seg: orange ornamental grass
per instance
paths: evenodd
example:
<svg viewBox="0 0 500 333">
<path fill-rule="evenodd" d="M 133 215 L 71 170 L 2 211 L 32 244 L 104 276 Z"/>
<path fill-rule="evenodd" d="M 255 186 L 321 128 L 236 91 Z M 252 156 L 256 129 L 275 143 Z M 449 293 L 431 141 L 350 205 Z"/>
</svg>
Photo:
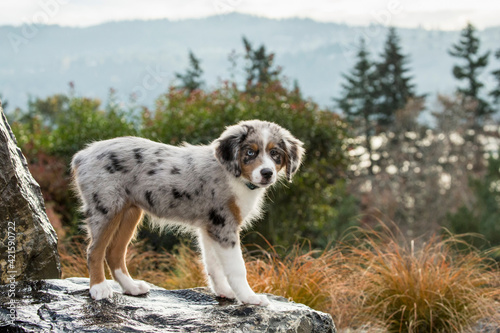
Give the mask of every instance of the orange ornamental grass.
<svg viewBox="0 0 500 333">
<path fill-rule="evenodd" d="M 359 279 L 358 288 L 363 290 L 362 303 L 357 315 L 362 320 L 374 321 L 383 326 L 390 332 L 464 332 L 481 319 L 486 318 L 498 319 L 498 304 L 500 277 L 496 262 L 469 246 L 457 236 L 439 237 L 435 236 L 416 249 L 413 241 L 403 246 L 396 242 L 396 237 L 385 228 L 382 232 L 367 230 L 361 231 L 354 245 L 345 246 L 346 260 L 345 264 L 353 270 Z"/>
<path fill-rule="evenodd" d="M 88 273 L 86 256 L 86 252 L 85 237 L 81 236 L 75 236 L 62 240 L 59 234 L 58 250 L 60 257 L 61 266 L 62 272 L 62 278 L 77 277 L 89 277 Z"/>
<path fill-rule="evenodd" d="M 251 255 L 247 255 L 247 261 L 248 280 L 254 290 L 260 293 L 268 293 L 278 295 L 297 302 L 305 304 L 317 309 L 326 309 L 329 297 L 322 289 L 329 284 L 331 278 L 329 268 L 332 263 L 329 253 L 303 249 L 306 244 L 300 245 L 295 245 L 286 255 L 281 256 L 277 253 L 277 249 L 269 244 L 269 250 L 265 250 L 260 248 Z"/>
<path fill-rule="evenodd" d="M 324 251 L 313 251 L 304 243 L 283 254 L 270 244 L 267 250 L 261 249 L 246 253 L 249 283 L 256 292 L 276 294 L 331 314 L 338 328 L 366 328 L 370 331 L 409 332 L 464 332 L 480 320 L 486 318 L 491 322 L 500 324 L 498 313 L 500 293 L 500 275 L 496 262 L 469 246 L 457 236 L 434 237 L 417 248 L 412 241 L 402 246 L 386 226 L 380 231 L 357 229 L 350 234 L 350 240 Z M 132 277 L 169 289 L 190 288 L 206 285 L 205 274 L 197 251 L 184 242 L 170 254 L 139 250 L 144 245 L 140 241 L 129 248 L 128 257 Z M 60 246 L 63 276 L 86 276 L 85 245 L 81 240 Z"/>
<path fill-rule="evenodd" d="M 355 283 L 356 279 L 351 269 L 344 264 L 346 259 L 342 253 L 336 249 L 321 251 L 316 251 L 306 248 L 307 242 L 300 245 L 296 245 L 284 255 L 279 255 L 276 247 L 269 246 L 268 250 L 260 249 L 248 257 L 247 264 L 249 283 L 256 292 L 278 295 L 293 301 L 304 304 L 317 310 L 330 313 L 334 320 L 337 327 L 354 327 L 361 302 L 361 291 Z"/>
</svg>

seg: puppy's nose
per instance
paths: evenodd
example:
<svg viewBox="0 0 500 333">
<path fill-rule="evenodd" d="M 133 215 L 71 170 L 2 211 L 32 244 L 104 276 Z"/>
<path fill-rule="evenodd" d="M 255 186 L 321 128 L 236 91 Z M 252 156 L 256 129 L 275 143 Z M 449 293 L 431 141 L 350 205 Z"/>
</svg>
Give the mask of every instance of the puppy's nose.
<svg viewBox="0 0 500 333">
<path fill-rule="evenodd" d="M 268 179 L 272 177 L 273 173 L 273 171 L 269 168 L 265 168 L 260 171 L 262 172 L 260 172 L 263 178 Z"/>
</svg>

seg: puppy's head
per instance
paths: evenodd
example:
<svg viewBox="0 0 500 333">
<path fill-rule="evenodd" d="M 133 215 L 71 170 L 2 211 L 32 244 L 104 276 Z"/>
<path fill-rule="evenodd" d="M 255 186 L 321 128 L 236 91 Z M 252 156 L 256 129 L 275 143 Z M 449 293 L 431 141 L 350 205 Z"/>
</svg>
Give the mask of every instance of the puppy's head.
<svg viewBox="0 0 500 333">
<path fill-rule="evenodd" d="M 302 147 L 303 143 L 291 135 L 290 132 L 273 123 L 256 120 L 250 121 L 244 121 L 229 127 L 222 133 L 221 137 L 214 142 L 216 158 L 224 167 L 236 177 L 242 177 L 256 187 L 267 187 L 275 183 L 281 170 L 289 182 L 297 171 L 305 151 Z"/>
</svg>

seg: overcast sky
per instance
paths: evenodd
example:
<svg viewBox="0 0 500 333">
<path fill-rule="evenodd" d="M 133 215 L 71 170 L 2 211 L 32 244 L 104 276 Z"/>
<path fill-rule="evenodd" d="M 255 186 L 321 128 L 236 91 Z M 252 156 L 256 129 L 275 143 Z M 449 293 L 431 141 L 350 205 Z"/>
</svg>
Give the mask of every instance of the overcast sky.
<svg viewBox="0 0 500 333">
<path fill-rule="evenodd" d="M 429 29 L 460 30 L 469 21 L 480 29 L 493 26 L 500 26 L 500 0 L 456 0 L 452 1 L 426 0 L 262 0 L 146 0 L 138 1 L 116 0 L 0 0 L 0 25 L 19 25 L 25 23 L 45 23 L 69 26 L 88 26 L 111 21 L 138 19 L 159 19 L 163 18 L 174 19 L 196 18 L 232 12 L 246 13 L 273 18 L 305 17 L 320 21 L 343 23 L 354 25 L 366 25 L 373 23 L 403 27 L 423 27 Z"/>
</svg>

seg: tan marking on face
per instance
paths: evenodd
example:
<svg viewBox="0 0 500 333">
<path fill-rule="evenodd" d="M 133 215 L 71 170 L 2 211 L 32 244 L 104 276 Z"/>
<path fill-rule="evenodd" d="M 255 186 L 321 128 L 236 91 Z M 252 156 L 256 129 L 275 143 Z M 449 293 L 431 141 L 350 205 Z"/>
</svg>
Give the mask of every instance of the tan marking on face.
<svg viewBox="0 0 500 333">
<path fill-rule="evenodd" d="M 239 206 L 238 206 L 234 197 L 231 197 L 228 202 L 228 205 L 231 212 L 235 218 L 239 225 L 241 225 L 242 221 L 241 212 Z"/>
<path fill-rule="evenodd" d="M 243 177 L 250 180 L 252 179 L 251 177 L 253 170 L 254 170 L 259 167 L 262 163 L 262 152 L 257 143 L 251 143 L 248 148 L 250 148 L 256 152 L 257 153 L 258 153 L 257 157 L 253 159 L 248 163 L 244 163 L 246 151 L 247 151 L 247 148 L 242 149 L 240 152 L 240 163 L 242 174 Z"/>
<path fill-rule="evenodd" d="M 257 152 L 259 151 L 259 145 L 256 143 L 251 143 L 249 146 L 249 148 L 253 149 L 256 153 Z"/>
<path fill-rule="evenodd" d="M 273 160 L 275 163 L 276 167 L 276 171 L 279 172 L 285 165 L 285 154 L 282 153 L 282 149 L 274 142 L 272 141 L 268 143 L 266 149 L 266 153 L 272 158 L 270 153 L 273 148 L 276 148 L 280 154 L 281 158 L 280 159 L 280 163 L 276 163 L 276 162 L 273 158 Z"/>
</svg>

